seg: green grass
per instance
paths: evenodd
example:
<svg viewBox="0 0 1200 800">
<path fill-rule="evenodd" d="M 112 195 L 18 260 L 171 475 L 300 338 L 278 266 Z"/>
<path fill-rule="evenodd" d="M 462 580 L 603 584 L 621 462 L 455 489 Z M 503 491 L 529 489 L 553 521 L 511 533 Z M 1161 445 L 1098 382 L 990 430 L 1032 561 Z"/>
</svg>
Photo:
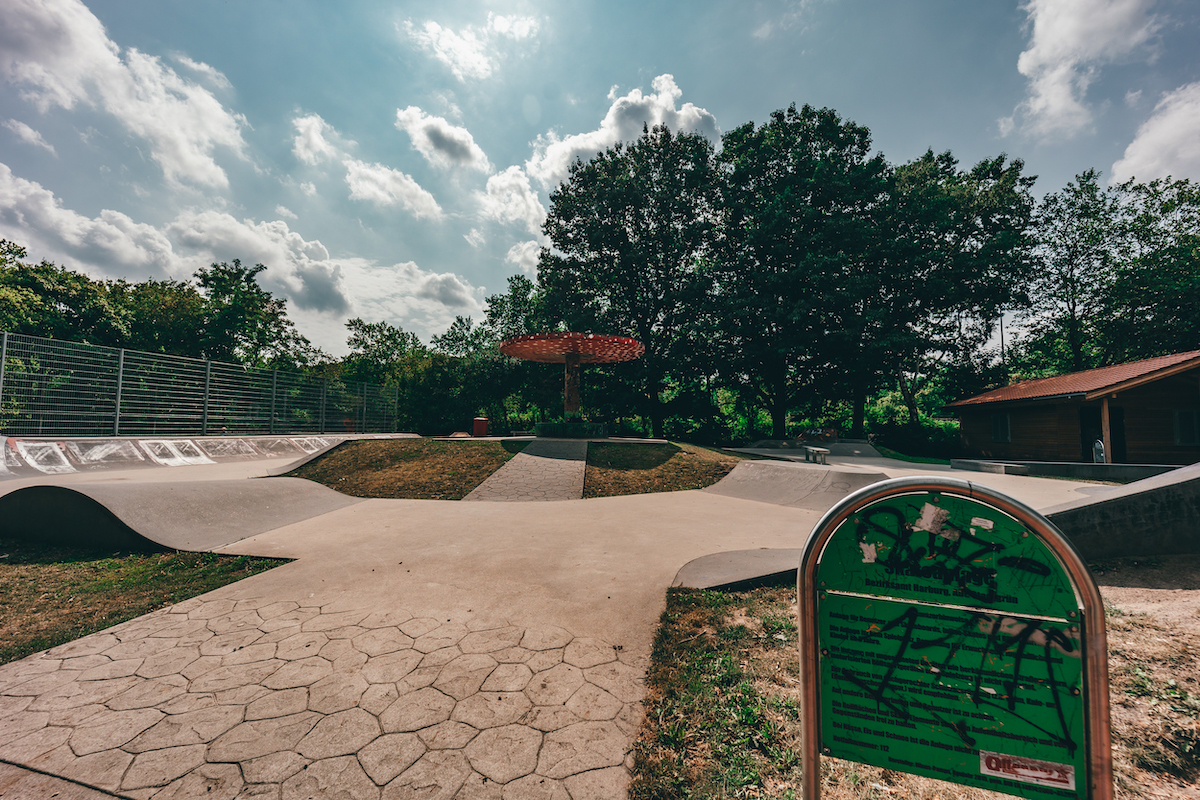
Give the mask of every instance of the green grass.
<svg viewBox="0 0 1200 800">
<path fill-rule="evenodd" d="M 146 553 L 99 553 L 77 548 L 45 547 L 21 541 L 0 540 L 0 663 L 6 663 L 92 633 L 278 566 L 286 560 L 185 552 Z"/>
<path fill-rule="evenodd" d="M 920 456 L 912 456 L 900 453 L 884 446 L 874 445 L 875 449 L 882 455 L 888 458 L 914 463 L 949 465 L 951 463 L 949 459 L 945 459 Z"/>
</svg>

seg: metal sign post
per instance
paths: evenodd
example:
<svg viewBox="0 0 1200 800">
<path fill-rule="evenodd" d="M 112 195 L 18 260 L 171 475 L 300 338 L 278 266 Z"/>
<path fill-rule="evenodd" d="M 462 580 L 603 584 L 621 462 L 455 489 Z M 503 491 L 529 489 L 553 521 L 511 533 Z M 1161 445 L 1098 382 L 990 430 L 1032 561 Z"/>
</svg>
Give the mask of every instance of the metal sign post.
<svg viewBox="0 0 1200 800">
<path fill-rule="evenodd" d="M 914 477 L 882 481 L 846 497 L 820 520 L 805 545 L 798 573 L 800 671 L 803 688 L 803 797 L 819 798 L 821 754 L 1035 799 L 1112 800 L 1107 660 L 1103 604 L 1092 577 L 1071 542 L 1038 512 L 985 486 L 954 478 Z"/>
</svg>

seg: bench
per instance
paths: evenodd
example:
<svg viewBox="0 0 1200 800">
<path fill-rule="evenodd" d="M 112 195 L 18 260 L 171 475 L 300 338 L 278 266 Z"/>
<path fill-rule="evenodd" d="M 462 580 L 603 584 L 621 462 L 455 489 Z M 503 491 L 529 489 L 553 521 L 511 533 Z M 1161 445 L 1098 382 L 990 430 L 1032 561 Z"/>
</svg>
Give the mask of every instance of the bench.
<svg viewBox="0 0 1200 800">
<path fill-rule="evenodd" d="M 830 453 L 830 449 L 806 445 L 804 447 L 806 462 L 818 462 L 823 465 L 827 465 L 827 457 Z"/>
</svg>

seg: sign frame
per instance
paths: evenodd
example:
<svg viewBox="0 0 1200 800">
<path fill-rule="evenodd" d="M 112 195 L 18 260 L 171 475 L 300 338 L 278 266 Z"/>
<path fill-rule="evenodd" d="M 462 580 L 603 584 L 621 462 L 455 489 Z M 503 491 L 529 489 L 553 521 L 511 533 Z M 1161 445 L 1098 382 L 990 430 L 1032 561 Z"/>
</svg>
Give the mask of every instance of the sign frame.
<svg viewBox="0 0 1200 800">
<path fill-rule="evenodd" d="M 802 692 L 801 713 L 802 739 L 802 797 L 806 800 L 820 800 L 821 719 L 821 673 L 818 630 L 818 606 L 821 601 L 816 572 L 827 545 L 840 526 L 862 508 L 889 497 L 927 493 L 954 496 L 993 507 L 1017 521 L 1038 537 L 1058 560 L 1074 589 L 1086 629 L 1082 650 L 1083 660 L 1084 722 L 1086 740 L 1087 796 L 1091 800 L 1112 800 L 1113 793 L 1107 644 L 1103 600 L 1088 568 L 1072 542 L 1047 519 L 1027 505 L 989 487 L 959 478 L 935 476 L 910 476 L 880 481 L 848 495 L 823 515 L 809 535 L 802 552 L 797 575 L 799 661 Z"/>
</svg>

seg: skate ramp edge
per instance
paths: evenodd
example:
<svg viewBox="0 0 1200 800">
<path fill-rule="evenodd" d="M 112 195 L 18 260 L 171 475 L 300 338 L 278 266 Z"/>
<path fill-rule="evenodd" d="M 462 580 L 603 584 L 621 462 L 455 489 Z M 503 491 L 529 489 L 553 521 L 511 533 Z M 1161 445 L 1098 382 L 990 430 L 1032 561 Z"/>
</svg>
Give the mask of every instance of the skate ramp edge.
<svg viewBox="0 0 1200 800">
<path fill-rule="evenodd" d="M 320 515 L 361 501 L 302 479 L 272 478 L 264 479 L 176 483 L 83 484 L 73 487 L 47 485 L 23 487 L 0 497 L 0 533 L 2 537 L 49 544 L 118 550 L 153 551 L 168 549 L 206 552 L 248 537 Z"/>
<path fill-rule="evenodd" d="M 812 466 L 774 461 L 742 461 L 721 481 L 703 490 L 708 492 L 736 498 L 824 512 L 852 492 L 887 478 L 887 474 L 839 470 L 835 467 Z"/>
</svg>

